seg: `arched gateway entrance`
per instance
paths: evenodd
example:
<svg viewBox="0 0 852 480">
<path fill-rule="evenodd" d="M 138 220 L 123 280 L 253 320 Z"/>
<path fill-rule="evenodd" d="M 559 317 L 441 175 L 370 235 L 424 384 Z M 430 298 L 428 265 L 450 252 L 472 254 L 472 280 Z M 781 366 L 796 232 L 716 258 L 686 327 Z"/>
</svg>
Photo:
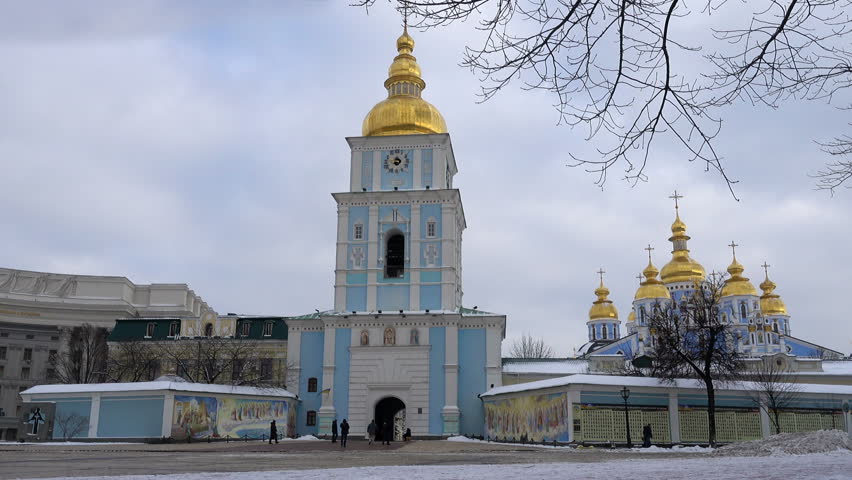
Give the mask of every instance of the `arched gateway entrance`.
<svg viewBox="0 0 852 480">
<path fill-rule="evenodd" d="M 402 440 L 402 436 L 405 430 L 405 403 L 398 398 L 394 397 L 385 397 L 378 402 L 375 407 L 374 417 L 377 425 L 377 431 L 376 440 L 383 441 L 384 427 L 389 421 L 393 426 L 393 440 Z"/>
</svg>

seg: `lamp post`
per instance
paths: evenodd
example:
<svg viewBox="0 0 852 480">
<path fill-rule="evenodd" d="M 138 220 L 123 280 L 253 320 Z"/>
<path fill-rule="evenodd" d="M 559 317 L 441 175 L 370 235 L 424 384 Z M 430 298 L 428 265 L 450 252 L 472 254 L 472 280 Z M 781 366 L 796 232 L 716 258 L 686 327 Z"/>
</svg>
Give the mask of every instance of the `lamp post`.
<svg viewBox="0 0 852 480">
<path fill-rule="evenodd" d="M 630 391 L 627 387 L 623 387 L 620 392 L 622 397 L 624 401 L 624 411 L 625 415 L 627 447 L 632 449 L 633 445 L 631 440 L 630 429 L 629 417 L 628 410 L 628 400 L 630 395 Z"/>
</svg>

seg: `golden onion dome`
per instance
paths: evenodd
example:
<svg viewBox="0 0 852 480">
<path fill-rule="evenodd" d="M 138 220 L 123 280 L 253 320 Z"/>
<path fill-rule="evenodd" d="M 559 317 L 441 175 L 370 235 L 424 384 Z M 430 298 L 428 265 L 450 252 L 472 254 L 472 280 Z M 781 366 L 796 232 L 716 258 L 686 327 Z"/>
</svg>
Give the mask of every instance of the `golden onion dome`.
<svg viewBox="0 0 852 480">
<path fill-rule="evenodd" d="M 689 256 L 689 251 L 687 248 L 687 243 L 690 238 L 686 233 L 686 225 L 679 217 L 679 213 L 676 213 L 676 218 L 671 228 L 672 235 L 669 239 L 673 244 L 672 258 L 661 270 L 661 279 L 664 284 L 687 281 L 703 281 L 706 275 L 704 267 Z"/>
<path fill-rule="evenodd" d="M 636 311 L 631 310 L 628 316 L 628 323 L 631 322 L 635 322 L 636 317 L 635 312 Z"/>
<path fill-rule="evenodd" d="M 607 319 L 618 320 L 618 314 L 617 310 L 613 304 L 608 298 L 610 291 L 606 288 L 601 280 L 600 286 L 595 290 L 595 294 L 598 298 L 593 304 L 589 312 L 589 319 L 592 320 Z"/>
<path fill-rule="evenodd" d="M 765 315 L 788 315 L 786 307 L 779 295 L 774 293 L 776 286 L 777 285 L 768 278 L 768 272 L 767 272 L 765 281 L 760 284 L 760 288 L 764 291 L 760 298 L 760 304 L 761 312 Z"/>
<path fill-rule="evenodd" d="M 668 290 L 662 282 L 657 279 L 658 270 L 654 267 L 649 258 L 649 262 L 648 265 L 643 272 L 645 279 L 639 286 L 633 300 L 650 299 L 670 299 L 671 296 Z"/>
<path fill-rule="evenodd" d="M 752 295 L 756 296 L 757 292 L 755 288 L 748 278 L 741 276 L 745 269 L 737 260 L 735 255 L 731 264 L 727 270 L 730 276 L 725 283 L 721 291 L 721 296 L 725 297 L 741 295 Z"/>
<path fill-rule="evenodd" d="M 384 84 L 388 92 L 388 98 L 375 105 L 363 120 L 362 136 L 402 135 L 413 134 L 446 133 L 447 129 L 444 118 L 435 107 L 421 98 L 421 92 L 427 85 L 421 77 L 421 71 L 416 59 L 412 54 L 414 47 L 414 39 L 408 34 L 407 27 L 397 41 L 398 54 L 389 68 L 388 77 Z"/>
</svg>

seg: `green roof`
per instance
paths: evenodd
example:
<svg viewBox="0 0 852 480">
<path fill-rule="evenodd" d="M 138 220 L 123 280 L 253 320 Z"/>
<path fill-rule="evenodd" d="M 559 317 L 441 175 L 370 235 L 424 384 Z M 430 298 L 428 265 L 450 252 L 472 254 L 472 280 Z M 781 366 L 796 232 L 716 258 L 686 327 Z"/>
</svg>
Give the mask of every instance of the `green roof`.
<svg viewBox="0 0 852 480">
<path fill-rule="evenodd" d="M 128 319 L 118 319 L 107 340 L 116 342 L 140 340 L 153 341 L 171 339 L 168 335 L 170 324 L 177 322 L 180 326 L 182 320 L 178 318 L 132 318 Z M 243 330 L 242 324 L 250 323 L 249 335 L 239 337 L 257 340 L 286 340 L 288 336 L 288 329 L 284 317 L 236 317 L 236 331 L 240 334 Z M 269 322 L 273 323 L 272 331 L 270 336 L 263 336 L 264 325 Z M 155 324 L 152 336 L 147 336 L 148 324 Z M 182 331 L 179 327 L 178 332 Z"/>
</svg>

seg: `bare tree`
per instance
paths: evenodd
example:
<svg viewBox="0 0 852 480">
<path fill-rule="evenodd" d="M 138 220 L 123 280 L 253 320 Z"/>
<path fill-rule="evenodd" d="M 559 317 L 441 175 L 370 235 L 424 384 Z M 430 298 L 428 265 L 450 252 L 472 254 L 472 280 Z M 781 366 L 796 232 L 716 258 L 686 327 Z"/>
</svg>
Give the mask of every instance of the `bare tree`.
<svg viewBox="0 0 852 480">
<path fill-rule="evenodd" d="M 520 339 L 514 339 L 510 346 L 509 355 L 515 358 L 530 358 L 534 359 L 549 358 L 555 357 L 553 350 L 542 338 L 535 338 L 528 334 L 524 334 Z"/>
<path fill-rule="evenodd" d="M 157 348 L 149 342 L 137 341 L 123 341 L 113 343 L 110 349 L 107 365 L 107 379 L 111 382 L 135 382 L 153 380 L 159 372 L 161 364 L 161 354 Z"/>
<path fill-rule="evenodd" d="M 67 441 L 71 438 L 78 436 L 87 430 L 89 426 L 89 417 L 80 415 L 76 413 L 67 413 L 57 412 L 55 415 L 55 424 L 61 433 L 63 440 Z"/>
<path fill-rule="evenodd" d="M 694 293 L 685 298 L 679 305 L 674 302 L 654 309 L 651 314 L 649 324 L 653 340 L 652 353 L 653 361 L 651 371 L 655 376 L 671 383 L 680 378 L 693 378 L 698 380 L 706 389 L 709 433 L 708 444 L 716 446 L 715 398 L 717 383 L 740 378 L 741 356 L 738 351 L 735 332 L 732 326 L 723 320 L 720 314 L 720 298 L 724 279 L 714 277 L 713 281 L 696 282 Z"/>
<path fill-rule="evenodd" d="M 192 382 L 200 383 L 254 386 L 282 386 L 287 376 L 276 377 L 274 359 L 260 357 L 258 353 L 258 342 L 241 338 L 225 338 L 207 337 L 199 339 L 183 339 L 174 341 L 158 342 L 155 347 L 159 357 L 172 363 L 176 368 L 176 374 Z"/>
<path fill-rule="evenodd" d="M 842 96 L 852 84 L 852 50 L 849 46 L 850 0 L 780 0 L 733 2 L 710 0 L 689 7 L 683 0 L 417 0 L 387 0 L 406 12 L 410 25 L 429 29 L 472 19 L 483 33 L 481 43 L 467 48 L 462 64 L 482 76 L 481 99 L 488 100 L 515 81 L 528 90 L 543 90 L 552 95 L 561 123 L 588 127 L 588 138 L 597 137 L 597 158 L 573 158 L 573 163 L 597 174 L 597 183 L 603 186 L 612 167 L 620 165 L 629 181 L 644 180 L 650 151 L 664 138 L 680 145 L 690 161 L 698 161 L 719 174 L 733 194 L 733 181 L 727 174 L 714 142 L 720 130 L 723 108 L 736 103 L 767 105 L 774 108 L 791 99 L 822 100 L 840 107 L 848 106 L 848 97 Z M 834 181 L 821 185 L 832 189 L 850 178 L 827 171 Z M 350 0 L 353 5 L 370 8 L 377 0 Z"/>
<path fill-rule="evenodd" d="M 108 357 L 107 337 L 110 332 L 105 328 L 86 324 L 65 330 L 63 334 L 67 339 L 65 346 L 57 353 L 48 360 L 54 370 L 55 379 L 60 383 L 67 384 L 100 383 L 105 381 Z"/>
<path fill-rule="evenodd" d="M 800 389 L 793 371 L 786 367 L 785 363 L 779 361 L 759 361 L 749 370 L 746 376 L 752 383 L 751 395 L 754 402 L 768 412 L 776 434 L 781 434 L 780 415 L 781 411 L 792 406 Z"/>
</svg>

